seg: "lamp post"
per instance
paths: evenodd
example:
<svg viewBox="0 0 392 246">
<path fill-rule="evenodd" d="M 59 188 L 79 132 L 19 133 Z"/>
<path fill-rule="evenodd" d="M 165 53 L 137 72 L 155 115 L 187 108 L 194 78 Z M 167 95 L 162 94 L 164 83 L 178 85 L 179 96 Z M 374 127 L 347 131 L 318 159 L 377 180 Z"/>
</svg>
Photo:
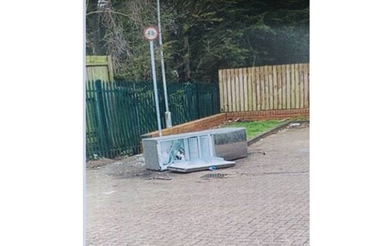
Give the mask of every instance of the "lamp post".
<svg viewBox="0 0 392 246">
<path fill-rule="evenodd" d="M 166 79 L 165 73 L 164 58 L 163 54 L 162 37 L 161 25 L 160 16 L 160 0 L 157 0 L 157 6 L 158 24 L 159 38 L 160 52 L 161 64 L 162 76 L 164 92 L 165 106 L 166 110 L 165 114 L 166 126 L 168 127 L 172 127 L 171 113 L 169 110 L 168 98 L 167 94 Z"/>
</svg>

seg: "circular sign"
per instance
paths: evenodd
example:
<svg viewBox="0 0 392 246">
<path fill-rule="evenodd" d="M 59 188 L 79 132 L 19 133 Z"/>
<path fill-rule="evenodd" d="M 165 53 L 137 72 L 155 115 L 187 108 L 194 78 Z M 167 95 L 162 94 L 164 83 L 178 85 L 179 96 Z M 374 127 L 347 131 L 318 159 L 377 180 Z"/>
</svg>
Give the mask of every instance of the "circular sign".
<svg viewBox="0 0 392 246">
<path fill-rule="evenodd" d="M 153 26 L 148 26 L 150 27 L 146 27 L 143 31 L 144 38 L 149 41 L 152 41 L 157 39 L 159 35 L 159 32 L 157 27 Z"/>
</svg>

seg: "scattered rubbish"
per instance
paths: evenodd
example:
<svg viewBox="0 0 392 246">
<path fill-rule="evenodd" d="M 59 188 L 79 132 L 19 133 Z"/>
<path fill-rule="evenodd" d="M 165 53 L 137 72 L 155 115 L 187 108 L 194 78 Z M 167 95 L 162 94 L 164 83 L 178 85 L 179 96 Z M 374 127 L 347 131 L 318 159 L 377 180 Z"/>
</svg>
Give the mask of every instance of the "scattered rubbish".
<svg viewBox="0 0 392 246">
<path fill-rule="evenodd" d="M 300 126 L 300 123 L 292 123 L 291 122 L 290 127 L 295 127 Z"/>
<path fill-rule="evenodd" d="M 216 166 L 212 166 L 210 167 L 209 168 L 210 171 L 215 171 L 217 169 Z"/>
<path fill-rule="evenodd" d="M 217 178 L 224 178 L 229 174 L 215 173 L 208 173 L 210 174 L 206 174 L 202 176 L 200 177 L 204 179 Z"/>
<path fill-rule="evenodd" d="M 235 128 L 226 128 L 193 132 L 153 138 L 142 139 L 143 145 L 146 169 L 161 171 L 168 170 L 176 172 L 188 172 L 204 170 L 209 170 L 210 167 L 221 168 L 233 166 L 236 164 L 232 160 L 248 156 L 247 154 L 246 129 L 242 127 Z"/>
<path fill-rule="evenodd" d="M 217 169 L 218 168 L 224 168 L 231 167 L 235 165 L 235 162 L 230 161 L 226 161 L 222 158 L 220 158 L 216 157 L 215 161 L 195 160 L 196 161 L 184 162 L 179 162 L 174 165 L 169 166 L 168 169 L 173 172 L 183 172 L 181 173 L 199 171 L 208 170 L 211 165 L 211 164 L 215 164 Z"/>
<path fill-rule="evenodd" d="M 172 180 L 172 178 L 169 174 L 165 173 L 161 173 L 163 174 L 157 174 L 149 176 L 143 179 L 148 180 Z"/>
<path fill-rule="evenodd" d="M 107 192 L 104 192 L 105 195 L 107 195 L 117 192 L 115 191 L 111 191 Z"/>
<path fill-rule="evenodd" d="M 163 176 L 154 176 L 153 179 L 162 180 L 172 180 L 172 177 L 170 176 L 165 177 Z"/>
</svg>

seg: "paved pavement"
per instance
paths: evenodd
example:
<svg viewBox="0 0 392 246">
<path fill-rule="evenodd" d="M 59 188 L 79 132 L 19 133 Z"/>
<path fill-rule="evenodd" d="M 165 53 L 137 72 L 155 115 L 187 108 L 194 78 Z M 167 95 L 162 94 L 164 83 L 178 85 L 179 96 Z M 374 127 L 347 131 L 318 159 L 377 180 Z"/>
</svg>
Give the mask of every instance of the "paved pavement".
<svg viewBox="0 0 392 246">
<path fill-rule="evenodd" d="M 231 168 L 185 174 L 175 174 L 168 172 L 161 174 L 144 170 L 139 161 L 132 159 L 109 164 L 98 169 L 87 169 L 86 204 L 86 245 L 149 245 L 154 246 L 223 245 L 309 245 L 309 128 L 285 129 L 260 141 L 249 147 L 249 157 L 237 161 L 237 165 Z M 200 177 L 209 173 L 219 173 L 226 174 L 225 178 L 214 178 L 206 179 Z M 172 180 L 164 180 L 170 175 Z"/>
</svg>

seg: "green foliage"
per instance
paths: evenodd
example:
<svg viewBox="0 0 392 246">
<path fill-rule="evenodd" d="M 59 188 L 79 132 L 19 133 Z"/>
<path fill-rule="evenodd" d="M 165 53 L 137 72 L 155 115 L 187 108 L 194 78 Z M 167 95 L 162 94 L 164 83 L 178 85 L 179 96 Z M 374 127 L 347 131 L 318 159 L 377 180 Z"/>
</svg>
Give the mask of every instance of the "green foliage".
<svg viewBox="0 0 392 246">
<path fill-rule="evenodd" d="M 196 1 L 182 0 L 161 0 L 161 20 L 163 36 L 166 73 L 167 80 L 176 81 L 196 81 L 217 82 L 218 69 L 253 66 L 309 62 L 309 0 L 263 0 L 259 1 L 249 0 L 200 0 Z M 157 25 L 156 6 L 156 0 L 131 0 L 125 1 L 111 0 L 109 5 L 105 7 L 105 13 L 87 15 L 87 54 L 93 54 L 98 51 L 114 56 L 115 60 L 116 77 L 121 78 L 150 80 L 151 75 L 148 43 L 142 38 L 142 31 L 145 26 L 152 25 Z M 96 7 L 90 3 L 86 6 L 88 12 L 96 11 Z M 158 46 L 156 52 L 156 62 L 158 72 L 160 67 Z M 98 38 L 96 28 L 102 39 L 98 42 L 93 42 Z"/>
<path fill-rule="evenodd" d="M 245 127 L 246 129 L 247 140 L 249 140 L 266 131 L 276 126 L 281 122 L 277 120 L 267 120 L 265 121 L 243 122 L 234 122 L 226 124 L 225 127 Z"/>
</svg>

